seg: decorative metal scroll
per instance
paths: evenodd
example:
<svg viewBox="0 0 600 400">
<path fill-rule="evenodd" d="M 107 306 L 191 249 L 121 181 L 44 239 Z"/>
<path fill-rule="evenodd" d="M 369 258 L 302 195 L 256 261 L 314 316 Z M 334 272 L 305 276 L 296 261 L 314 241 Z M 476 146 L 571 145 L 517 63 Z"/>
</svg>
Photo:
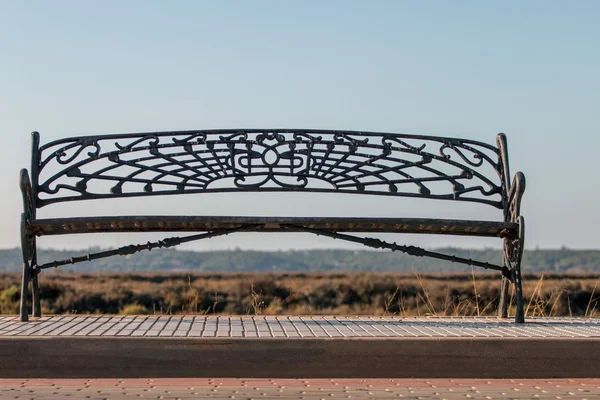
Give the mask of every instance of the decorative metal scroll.
<svg viewBox="0 0 600 400">
<path fill-rule="evenodd" d="M 502 209 L 502 162 L 498 147 L 470 140 L 386 133 L 312 130 L 208 130 L 202 131 L 168 132 L 77 137 L 55 141 L 40 147 L 36 199 L 38 207 L 62 201 L 164 194 L 240 191 L 302 191 L 376 194 L 478 202 Z"/>
</svg>

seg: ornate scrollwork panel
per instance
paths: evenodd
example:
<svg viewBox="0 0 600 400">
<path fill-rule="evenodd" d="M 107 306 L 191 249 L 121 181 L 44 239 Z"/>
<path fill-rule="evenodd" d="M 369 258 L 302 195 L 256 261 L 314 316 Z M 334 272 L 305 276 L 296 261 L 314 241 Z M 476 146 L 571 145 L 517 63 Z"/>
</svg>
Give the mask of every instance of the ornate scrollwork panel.
<svg viewBox="0 0 600 400">
<path fill-rule="evenodd" d="M 209 130 L 78 137 L 56 141 L 42 146 L 39 164 L 38 206 L 64 201 L 112 197 L 141 196 L 151 194 L 166 194 L 232 191 L 316 191 L 394 195 L 477 202 L 503 209 L 502 180 L 502 161 L 497 147 L 475 141 L 438 137 L 365 132 L 303 130 Z"/>
</svg>

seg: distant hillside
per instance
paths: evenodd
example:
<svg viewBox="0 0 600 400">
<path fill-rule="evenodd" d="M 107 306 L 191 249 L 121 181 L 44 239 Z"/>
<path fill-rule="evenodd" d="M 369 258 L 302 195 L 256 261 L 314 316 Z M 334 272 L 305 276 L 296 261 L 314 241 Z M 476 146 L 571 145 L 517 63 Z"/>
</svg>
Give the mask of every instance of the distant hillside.
<svg viewBox="0 0 600 400">
<path fill-rule="evenodd" d="M 318 250 L 269 252 L 261 251 L 245 251 L 241 250 L 198 252 L 163 249 L 126 256 L 119 256 L 59 268 L 63 270 L 77 270 L 82 272 L 101 271 L 120 271 L 124 272 L 188 270 L 200 272 L 271 272 L 275 271 L 296 272 L 358 271 L 383 271 L 410 272 L 414 270 L 425 272 L 459 272 L 470 271 L 470 267 L 428 258 L 414 257 L 387 251 Z M 559 249 L 525 251 L 523 268 L 527 271 L 580 272 L 600 272 L 600 250 L 580 250 Z M 491 249 L 473 250 L 442 248 L 436 251 L 501 264 L 501 251 Z M 21 271 L 21 250 L 16 248 L 0 250 L 0 272 Z M 40 250 L 40 262 L 47 262 L 84 254 L 84 251 Z"/>
</svg>

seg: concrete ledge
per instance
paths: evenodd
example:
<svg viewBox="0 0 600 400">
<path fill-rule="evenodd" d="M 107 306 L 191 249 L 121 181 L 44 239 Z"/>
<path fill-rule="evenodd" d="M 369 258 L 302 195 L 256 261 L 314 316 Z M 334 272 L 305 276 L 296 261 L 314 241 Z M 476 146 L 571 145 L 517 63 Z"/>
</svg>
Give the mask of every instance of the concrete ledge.
<svg viewBox="0 0 600 400">
<path fill-rule="evenodd" d="M 291 339 L 287 338 L 221 339 L 102 337 L 1 337 L 0 342 L 0 378 L 146 378 L 189 377 L 304 378 L 591 378 L 599 376 L 597 364 L 600 359 L 600 338 L 353 338 Z"/>
</svg>

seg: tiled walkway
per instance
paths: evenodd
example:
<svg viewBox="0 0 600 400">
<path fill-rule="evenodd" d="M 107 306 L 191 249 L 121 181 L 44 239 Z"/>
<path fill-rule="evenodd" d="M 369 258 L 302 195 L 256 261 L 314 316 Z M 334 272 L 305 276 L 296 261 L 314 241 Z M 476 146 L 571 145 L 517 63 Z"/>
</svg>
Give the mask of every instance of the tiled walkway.
<svg viewBox="0 0 600 400">
<path fill-rule="evenodd" d="M 600 355 L 600 319 L 550 318 L 529 318 L 525 324 L 515 324 L 512 319 L 484 318 L 442 318 L 298 316 L 74 316 L 46 316 L 23 324 L 14 316 L 0 317 L 0 358 L 11 361 L 0 365 L 0 377 L 5 378 L 226 378 L 246 377 L 263 378 L 524 378 L 597 378 Z"/>
<path fill-rule="evenodd" d="M 463 379 L 266 379 L 100 379 L 93 380 L 77 379 L 48 379 L 38 380 L 0 379 L 0 399 L 90 399 L 94 400 L 135 398 L 148 399 L 198 399 L 202 398 L 263 399 L 382 399 L 390 398 L 415 399 L 595 399 L 600 398 L 600 379 L 505 380 Z"/>
<path fill-rule="evenodd" d="M 275 338 L 382 337 L 467 337 L 556 338 L 571 337 L 578 338 L 600 338 L 600 319 L 562 318 L 528 318 L 525 324 L 517 325 L 510 319 L 503 320 L 496 318 L 453 318 L 435 317 L 417 318 L 381 317 L 292 316 L 94 316 L 51 316 L 22 323 L 14 316 L 0 317 L 0 336 L 28 336 L 149 337 L 242 338 L 271 337 Z"/>
</svg>

